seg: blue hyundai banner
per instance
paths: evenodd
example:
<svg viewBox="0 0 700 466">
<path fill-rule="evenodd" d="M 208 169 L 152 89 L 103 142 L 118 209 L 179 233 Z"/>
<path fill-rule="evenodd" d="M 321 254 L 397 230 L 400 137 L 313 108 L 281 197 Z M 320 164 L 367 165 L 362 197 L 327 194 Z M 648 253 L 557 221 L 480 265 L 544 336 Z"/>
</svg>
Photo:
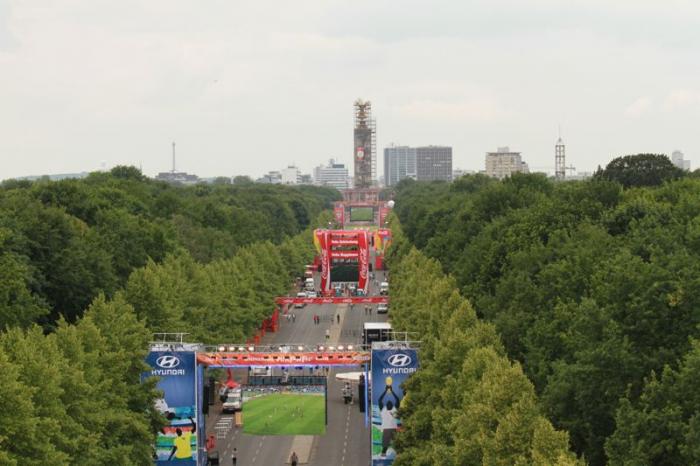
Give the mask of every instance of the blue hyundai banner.
<svg viewBox="0 0 700 466">
<path fill-rule="evenodd" d="M 163 393 L 163 397 L 156 401 L 156 407 L 169 422 L 158 434 L 155 449 L 155 464 L 161 466 L 176 464 L 182 466 L 197 466 L 198 442 L 197 437 L 196 382 L 196 360 L 195 353 L 190 351 L 151 351 L 145 361 L 153 368 L 144 376 L 156 376 L 160 378 L 158 387 Z"/>
<path fill-rule="evenodd" d="M 371 405 L 372 420 L 371 437 L 371 446 L 372 466 L 380 466 L 391 465 L 395 458 L 394 438 L 397 431 L 401 430 L 401 422 L 397 415 L 404 394 L 401 385 L 418 367 L 417 351 L 413 349 L 385 349 L 373 348 L 371 358 L 371 384 L 372 388 Z"/>
</svg>

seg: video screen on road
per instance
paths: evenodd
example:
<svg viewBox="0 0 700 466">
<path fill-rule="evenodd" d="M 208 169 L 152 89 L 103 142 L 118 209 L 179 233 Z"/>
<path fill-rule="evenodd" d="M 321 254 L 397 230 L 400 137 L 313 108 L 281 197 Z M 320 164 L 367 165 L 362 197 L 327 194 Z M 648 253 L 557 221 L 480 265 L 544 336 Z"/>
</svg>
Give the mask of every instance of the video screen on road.
<svg viewBox="0 0 700 466">
<path fill-rule="evenodd" d="M 343 261 L 333 261 L 331 265 L 331 276 L 334 282 L 355 282 L 359 281 L 359 269 L 357 260 L 353 261 L 349 260 Z"/>
<path fill-rule="evenodd" d="M 357 221 L 370 222 L 374 220 L 374 207 L 350 207 L 350 222 Z"/>
<path fill-rule="evenodd" d="M 243 433 L 251 435 L 320 435 L 325 434 L 325 387 L 321 385 L 275 385 L 273 386 L 246 386 L 243 393 Z"/>
</svg>

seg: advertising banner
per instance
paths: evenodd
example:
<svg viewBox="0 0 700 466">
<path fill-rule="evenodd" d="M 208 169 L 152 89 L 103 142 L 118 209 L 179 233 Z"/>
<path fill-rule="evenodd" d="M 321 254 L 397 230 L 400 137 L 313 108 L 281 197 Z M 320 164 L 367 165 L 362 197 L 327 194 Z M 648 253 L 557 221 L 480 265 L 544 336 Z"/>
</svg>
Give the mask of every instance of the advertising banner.
<svg viewBox="0 0 700 466">
<path fill-rule="evenodd" d="M 359 233 L 358 240 L 359 254 L 358 258 L 359 274 L 359 279 L 358 288 L 366 291 L 367 290 L 369 274 L 369 245 L 368 232 L 363 230 Z"/>
<path fill-rule="evenodd" d="M 371 452 L 372 466 L 380 466 L 391 465 L 395 459 L 394 438 L 397 431 L 401 430 L 401 420 L 396 416 L 404 395 L 401 384 L 413 373 L 418 369 L 417 351 L 413 349 L 381 349 L 373 348 L 371 354 L 371 414 L 372 418 L 371 435 Z"/>
<path fill-rule="evenodd" d="M 389 304 L 389 297 L 385 296 L 372 296 L 370 297 L 328 297 L 306 298 L 284 297 L 279 297 L 275 299 L 275 303 L 283 305 L 298 304 L 317 304 L 321 305 L 326 304 Z"/>
<path fill-rule="evenodd" d="M 322 268 L 321 273 L 321 289 L 326 292 L 330 287 L 331 278 L 330 275 L 330 260 L 329 253 L 330 245 L 328 244 L 329 240 L 329 235 L 328 230 L 324 230 L 322 234 L 319 238 L 320 239 L 321 253 L 321 264 Z"/>
<path fill-rule="evenodd" d="M 162 466 L 175 464 L 183 466 L 197 466 L 198 447 L 197 434 L 196 387 L 197 380 L 195 352 L 191 351 L 151 351 L 145 361 L 153 368 L 148 372 L 144 373 L 144 378 L 155 376 L 160 378 L 157 386 L 163 393 L 163 398 L 156 400 L 156 409 L 161 412 L 169 422 L 158 434 L 155 449 L 155 465 Z"/>
<path fill-rule="evenodd" d="M 345 222 L 344 221 L 345 208 L 343 204 L 336 204 L 334 208 L 334 214 L 336 222 L 340 227 L 341 228 L 343 228 Z"/>
<path fill-rule="evenodd" d="M 354 366 L 368 363 L 371 355 L 365 351 L 320 351 L 316 352 L 244 352 L 240 353 L 230 352 L 219 352 L 197 353 L 198 362 L 209 367 L 246 367 L 257 366 L 278 367 L 301 366 Z"/>
</svg>

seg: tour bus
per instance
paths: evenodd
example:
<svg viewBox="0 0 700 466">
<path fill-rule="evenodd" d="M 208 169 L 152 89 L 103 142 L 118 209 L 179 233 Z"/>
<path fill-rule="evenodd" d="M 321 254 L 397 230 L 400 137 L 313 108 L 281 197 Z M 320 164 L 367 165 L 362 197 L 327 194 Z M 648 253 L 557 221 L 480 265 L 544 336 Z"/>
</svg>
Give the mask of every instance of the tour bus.
<svg viewBox="0 0 700 466">
<path fill-rule="evenodd" d="M 363 344 L 370 345 L 374 342 L 386 341 L 390 340 L 392 333 L 392 328 L 390 323 L 386 322 L 366 322 L 363 327 L 362 336 Z"/>
</svg>

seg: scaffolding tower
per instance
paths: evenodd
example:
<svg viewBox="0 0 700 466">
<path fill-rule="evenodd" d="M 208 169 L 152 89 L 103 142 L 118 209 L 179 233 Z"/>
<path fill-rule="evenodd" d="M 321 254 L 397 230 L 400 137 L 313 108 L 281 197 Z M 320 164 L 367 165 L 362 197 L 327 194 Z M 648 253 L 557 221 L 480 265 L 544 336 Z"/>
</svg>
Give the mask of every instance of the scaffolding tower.
<svg viewBox="0 0 700 466">
<path fill-rule="evenodd" d="M 354 102 L 354 164 L 355 188 L 367 188 L 372 187 L 376 178 L 377 165 L 376 144 L 376 123 L 372 116 L 372 111 L 371 102 L 359 99 Z"/>
<path fill-rule="evenodd" d="M 565 145 L 560 136 L 555 146 L 555 180 L 564 180 L 566 176 L 565 148 Z"/>
</svg>

